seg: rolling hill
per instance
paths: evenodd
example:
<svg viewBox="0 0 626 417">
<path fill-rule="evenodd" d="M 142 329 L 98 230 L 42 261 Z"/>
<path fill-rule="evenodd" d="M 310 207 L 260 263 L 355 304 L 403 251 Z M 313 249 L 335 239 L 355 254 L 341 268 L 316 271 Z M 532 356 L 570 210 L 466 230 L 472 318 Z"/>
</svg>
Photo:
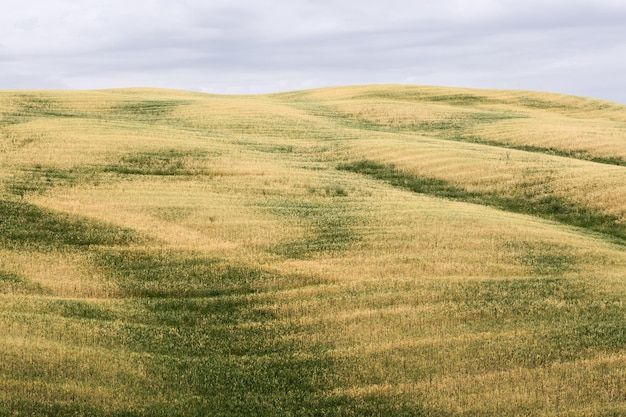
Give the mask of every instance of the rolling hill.
<svg viewBox="0 0 626 417">
<path fill-rule="evenodd" d="M 334 88 L 255 96 L 229 96 L 154 89 L 86 91 L 0 91 L 0 415 L 171 416 L 344 416 L 367 415 L 430 416 L 618 416 L 626 413 L 626 106 L 592 99 L 534 92 L 384 85 Z"/>
</svg>

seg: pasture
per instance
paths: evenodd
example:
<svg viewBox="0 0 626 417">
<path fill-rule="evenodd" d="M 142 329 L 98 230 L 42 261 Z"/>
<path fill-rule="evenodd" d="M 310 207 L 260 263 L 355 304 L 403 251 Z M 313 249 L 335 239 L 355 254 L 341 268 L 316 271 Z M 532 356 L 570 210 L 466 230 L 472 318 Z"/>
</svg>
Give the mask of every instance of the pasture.
<svg viewBox="0 0 626 417">
<path fill-rule="evenodd" d="M 0 416 L 359 416 L 618 416 L 626 413 L 626 106 L 585 98 L 534 92 L 477 90 L 411 86 L 358 86 L 252 96 L 230 96 L 152 89 L 85 91 L 0 91 Z"/>
</svg>

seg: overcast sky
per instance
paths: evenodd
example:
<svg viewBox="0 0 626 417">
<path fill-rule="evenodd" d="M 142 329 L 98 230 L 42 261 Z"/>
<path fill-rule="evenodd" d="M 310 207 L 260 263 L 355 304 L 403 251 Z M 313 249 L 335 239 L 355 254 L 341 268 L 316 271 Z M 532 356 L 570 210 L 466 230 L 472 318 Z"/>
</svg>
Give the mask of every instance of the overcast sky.
<svg viewBox="0 0 626 417">
<path fill-rule="evenodd" d="M 260 93 L 339 85 L 385 83 L 538 90 L 595 97 L 626 103 L 626 0 L 203 0 L 0 0 L 0 89 L 91 89 L 138 86 L 151 86 L 220 93 Z"/>
</svg>

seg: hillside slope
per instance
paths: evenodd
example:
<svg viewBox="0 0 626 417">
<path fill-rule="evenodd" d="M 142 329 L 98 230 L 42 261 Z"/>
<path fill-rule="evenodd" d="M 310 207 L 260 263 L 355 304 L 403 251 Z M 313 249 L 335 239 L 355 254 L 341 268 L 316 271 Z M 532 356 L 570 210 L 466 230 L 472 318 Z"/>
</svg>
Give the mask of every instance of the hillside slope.
<svg viewBox="0 0 626 417">
<path fill-rule="evenodd" d="M 0 92 L 0 415 L 409 415 L 413 416 L 500 415 L 620 415 L 626 413 L 626 106 L 591 99 L 532 92 L 475 90 L 406 86 L 361 86 L 254 96 L 225 96 L 152 89 L 75 92 Z"/>
</svg>

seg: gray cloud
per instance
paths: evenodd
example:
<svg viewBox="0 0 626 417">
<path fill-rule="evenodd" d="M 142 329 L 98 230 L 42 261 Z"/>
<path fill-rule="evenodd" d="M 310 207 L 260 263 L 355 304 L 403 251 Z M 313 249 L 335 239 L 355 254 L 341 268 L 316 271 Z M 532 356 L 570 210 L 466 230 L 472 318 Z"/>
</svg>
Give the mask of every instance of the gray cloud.
<svg viewBox="0 0 626 417">
<path fill-rule="evenodd" d="M 18 4 L 6 6 L 0 21 L 0 88 L 72 88 L 83 89 L 134 86 L 155 86 L 205 91 L 239 93 L 264 92 L 346 84 L 379 83 L 408 83 L 491 88 L 533 89 L 598 97 L 626 103 L 626 64 L 622 57 L 626 55 L 626 4 L 620 1 L 501 0 L 387 1 L 271 0 L 157 1 L 54 0 L 44 3 L 25 0 Z"/>
</svg>

